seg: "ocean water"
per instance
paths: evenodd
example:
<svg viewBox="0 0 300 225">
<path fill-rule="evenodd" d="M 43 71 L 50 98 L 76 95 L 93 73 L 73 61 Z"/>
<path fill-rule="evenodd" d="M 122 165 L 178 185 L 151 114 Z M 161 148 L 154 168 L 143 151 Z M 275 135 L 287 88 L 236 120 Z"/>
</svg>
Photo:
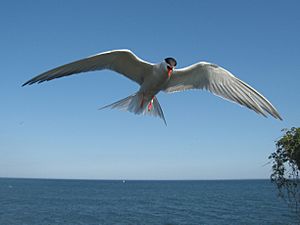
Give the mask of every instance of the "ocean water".
<svg viewBox="0 0 300 225">
<path fill-rule="evenodd" d="M 297 224 L 297 218 L 289 209 L 285 202 L 277 198 L 276 188 L 267 180 L 198 181 L 128 181 L 124 183 L 119 181 L 85 180 L 58 180 L 36 179 L 14 179 L 0 178 L 0 225 L 59 225 L 64 224 L 77 225 L 161 225 L 190 225 L 213 224 L 268 224 L 272 225 L 281 224 Z"/>
</svg>

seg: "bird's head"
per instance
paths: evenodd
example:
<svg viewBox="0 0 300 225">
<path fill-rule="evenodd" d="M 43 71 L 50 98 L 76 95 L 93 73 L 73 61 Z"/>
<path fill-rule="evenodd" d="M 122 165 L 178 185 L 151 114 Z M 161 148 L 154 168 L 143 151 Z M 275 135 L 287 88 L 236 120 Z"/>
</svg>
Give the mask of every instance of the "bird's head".
<svg viewBox="0 0 300 225">
<path fill-rule="evenodd" d="M 166 68 L 168 75 L 168 77 L 170 77 L 172 73 L 174 68 L 176 67 L 177 63 L 175 59 L 170 57 L 166 58 L 164 60 L 166 64 Z"/>
</svg>

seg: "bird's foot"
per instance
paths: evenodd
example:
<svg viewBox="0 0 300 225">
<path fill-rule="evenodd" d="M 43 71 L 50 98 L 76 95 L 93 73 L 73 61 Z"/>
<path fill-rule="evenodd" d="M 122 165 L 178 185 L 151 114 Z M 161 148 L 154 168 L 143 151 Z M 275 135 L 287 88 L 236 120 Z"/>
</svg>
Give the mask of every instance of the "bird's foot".
<svg viewBox="0 0 300 225">
<path fill-rule="evenodd" d="M 152 98 L 148 105 L 148 111 L 151 111 L 153 107 L 153 98 L 155 97 L 152 97 Z"/>
</svg>

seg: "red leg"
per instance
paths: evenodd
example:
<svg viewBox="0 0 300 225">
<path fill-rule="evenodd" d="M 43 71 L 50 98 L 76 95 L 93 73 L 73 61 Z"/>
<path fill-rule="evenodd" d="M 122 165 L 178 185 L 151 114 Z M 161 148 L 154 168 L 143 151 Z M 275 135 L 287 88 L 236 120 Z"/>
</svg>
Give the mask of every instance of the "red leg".
<svg viewBox="0 0 300 225">
<path fill-rule="evenodd" d="M 151 111 L 153 107 L 153 101 L 154 97 L 152 97 L 152 98 L 148 105 L 148 111 Z"/>
</svg>

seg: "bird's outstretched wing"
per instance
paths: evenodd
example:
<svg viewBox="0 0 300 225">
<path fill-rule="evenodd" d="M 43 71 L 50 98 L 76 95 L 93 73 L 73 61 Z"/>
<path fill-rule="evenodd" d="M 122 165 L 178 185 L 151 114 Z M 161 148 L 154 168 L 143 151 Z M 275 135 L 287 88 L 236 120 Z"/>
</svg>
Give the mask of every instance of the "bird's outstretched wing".
<svg viewBox="0 0 300 225">
<path fill-rule="evenodd" d="M 119 73 L 124 75 L 130 79 L 138 83 L 138 84 L 142 84 L 146 74 L 150 74 L 153 68 L 153 64 L 147 62 L 140 59 L 134 54 L 129 50 L 114 50 L 112 51 L 104 52 L 90 57 L 66 64 L 43 73 L 31 79 L 22 85 L 30 85 L 35 83 L 39 83 L 61 77 L 79 73 L 84 72 L 106 69 L 112 70 Z"/>
<path fill-rule="evenodd" d="M 181 91 L 189 89 L 206 89 L 214 94 L 223 98 L 247 107 L 255 112 L 264 116 L 268 113 L 274 117 L 278 119 L 283 120 L 282 119 L 278 112 L 272 104 L 261 94 L 253 88 L 244 82 L 237 78 L 228 71 L 214 64 L 204 62 L 200 62 L 185 68 L 174 70 L 171 77 L 164 90 L 164 91 L 168 92 L 172 92 Z"/>
</svg>

